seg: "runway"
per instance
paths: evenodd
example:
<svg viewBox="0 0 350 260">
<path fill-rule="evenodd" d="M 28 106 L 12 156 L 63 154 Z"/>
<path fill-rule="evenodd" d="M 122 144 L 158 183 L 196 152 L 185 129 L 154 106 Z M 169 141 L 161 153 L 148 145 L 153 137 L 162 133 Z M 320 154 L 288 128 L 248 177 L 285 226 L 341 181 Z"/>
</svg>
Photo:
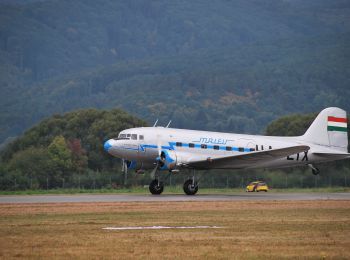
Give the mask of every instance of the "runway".
<svg viewBox="0 0 350 260">
<path fill-rule="evenodd" d="M 265 200 L 270 201 L 277 200 L 275 201 L 291 200 L 295 201 L 316 200 L 350 200 L 350 193 L 234 193 L 229 195 L 211 194 L 199 194 L 194 196 L 180 195 L 169 195 L 165 194 L 161 195 L 129 194 L 104 194 L 98 195 L 94 194 L 64 195 L 6 195 L 0 196 L 0 203 L 71 203 L 96 202 L 156 202 L 187 201 L 263 201 Z"/>
</svg>

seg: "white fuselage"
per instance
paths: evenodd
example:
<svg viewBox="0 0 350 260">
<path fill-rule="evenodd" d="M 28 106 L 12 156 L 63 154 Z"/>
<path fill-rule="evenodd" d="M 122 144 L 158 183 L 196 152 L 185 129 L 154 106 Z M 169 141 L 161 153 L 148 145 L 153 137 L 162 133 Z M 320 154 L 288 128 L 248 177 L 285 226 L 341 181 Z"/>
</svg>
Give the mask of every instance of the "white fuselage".
<svg viewBox="0 0 350 260">
<path fill-rule="evenodd" d="M 160 150 L 175 151 L 177 158 L 177 162 L 179 166 L 184 165 L 189 162 L 201 159 L 225 157 L 239 155 L 259 151 L 276 149 L 299 145 L 308 145 L 311 150 L 275 160 L 269 160 L 265 162 L 254 163 L 245 168 L 275 168 L 305 165 L 327 161 L 326 157 L 321 157 L 313 154 L 313 151 L 326 151 L 333 152 L 329 148 L 308 142 L 301 137 L 279 137 L 237 134 L 203 131 L 190 130 L 158 127 L 141 127 L 124 130 L 120 133 L 118 138 L 108 140 L 104 146 L 106 151 L 114 156 L 131 162 L 131 168 L 148 170 L 154 168 L 155 162 Z M 209 167 L 216 168 L 234 169 L 241 168 L 234 165 L 227 165 L 223 167 Z"/>
</svg>

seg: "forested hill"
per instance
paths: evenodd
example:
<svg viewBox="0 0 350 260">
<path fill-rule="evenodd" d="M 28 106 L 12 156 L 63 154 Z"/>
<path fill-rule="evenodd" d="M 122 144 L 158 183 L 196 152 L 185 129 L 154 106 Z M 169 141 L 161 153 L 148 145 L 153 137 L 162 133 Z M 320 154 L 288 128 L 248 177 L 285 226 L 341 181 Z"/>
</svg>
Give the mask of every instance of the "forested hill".
<svg viewBox="0 0 350 260">
<path fill-rule="evenodd" d="M 339 106 L 349 111 L 350 84 L 350 2 L 341 0 L 289 1 L 275 0 L 257 1 L 212 1 L 208 0 L 186 1 L 154 1 L 142 0 L 120 1 L 64 1 L 60 0 L 44 1 L 0 1 L 0 142 L 10 136 L 17 135 L 44 117 L 79 108 L 93 107 L 102 108 L 120 107 L 151 122 L 158 118 L 164 123 L 171 119 L 176 127 L 238 132 L 260 133 L 269 121 L 279 116 L 293 112 L 316 112 L 327 106 Z"/>
</svg>

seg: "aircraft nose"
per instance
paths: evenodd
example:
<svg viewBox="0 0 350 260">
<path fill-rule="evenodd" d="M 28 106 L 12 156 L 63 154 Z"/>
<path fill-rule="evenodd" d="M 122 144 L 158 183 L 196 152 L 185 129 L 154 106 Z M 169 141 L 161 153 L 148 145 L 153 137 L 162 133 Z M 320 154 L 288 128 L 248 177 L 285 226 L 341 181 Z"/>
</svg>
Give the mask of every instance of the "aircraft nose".
<svg viewBox="0 0 350 260">
<path fill-rule="evenodd" d="M 104 145 L 104 149 L 107 153 L 108 151 L 112 146 L 110 142 L 110 140 L 109 140 L 105 142 Z"/>
</svg>

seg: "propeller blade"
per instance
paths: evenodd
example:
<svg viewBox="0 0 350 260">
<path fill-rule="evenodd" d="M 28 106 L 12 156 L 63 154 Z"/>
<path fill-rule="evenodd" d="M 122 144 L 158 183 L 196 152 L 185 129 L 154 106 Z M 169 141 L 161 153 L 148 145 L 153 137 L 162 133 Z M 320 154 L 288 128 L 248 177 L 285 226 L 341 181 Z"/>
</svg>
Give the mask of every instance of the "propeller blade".
<svg viewBox="0 0 350 260">
<path fill-rule="evenodd" d="M 158 157 L 160 157 L 161 153 L 161 148 L 162 150 L 161 146 L 161 142 L 159 136 L 157 136 L 157 145 L 158 153 Z"/>
</svg>

